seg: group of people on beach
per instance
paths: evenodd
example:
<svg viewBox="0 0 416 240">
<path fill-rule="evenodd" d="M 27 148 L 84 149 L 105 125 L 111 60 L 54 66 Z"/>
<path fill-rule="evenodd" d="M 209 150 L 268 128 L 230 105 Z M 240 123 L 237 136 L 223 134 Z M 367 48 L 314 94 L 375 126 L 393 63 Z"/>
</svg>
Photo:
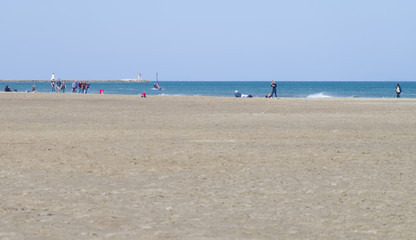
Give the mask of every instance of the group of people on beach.
<svg viewBox="0 0 416 240">
<path fill-rule="evenodd" d="M 87 94 L 89 91 L 90 86 L 90 82 L 84 81 L 78 81 L 80 82 L 74 81 L 72 84 L 72 91 L 73 93 L 77 93 L 77 89 L 78 89 L 78 93 L 82 93 Z M 100 93 L 101 95 L 101 92 Z"/>
<path fill-rule="evenodd" d="M 90 84 L 89 82 L 85 81 L 78 81 L 80 82 L 74 81 L 72 84 L 72 91 L 73 93 L 77 93 L 77 88 L 79 93 L 87 94 L 89 90 Z M 58 92 L 58 93 L 62 90 L 63 93 L 65 93 L 66 85 L 64 81 L 61 82 L 59 78 L 58 81 L 52 80 L 51 82 L 51 86 L 52 92 Z"/>
<path fill-rule="evenodd" d="M 59 78 L 58 81 L 55 82 L 54 78 L 51 82 L 52 93 L 53 92 L 55 92 L 60 93 L 61 89 L 64 94 L 65 92 L 66 86 L 65 81 L 60 82 L 62 81 Z"/>
</svg>

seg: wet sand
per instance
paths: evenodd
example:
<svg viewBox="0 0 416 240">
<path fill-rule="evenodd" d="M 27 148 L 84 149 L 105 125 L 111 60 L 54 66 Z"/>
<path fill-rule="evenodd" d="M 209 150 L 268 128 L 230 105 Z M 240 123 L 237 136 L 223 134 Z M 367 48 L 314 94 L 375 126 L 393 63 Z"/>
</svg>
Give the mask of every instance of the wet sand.
<svg viewBox="0 0 416 240">
<path fill-rule="evenodd" d="M 0 239 L 416 239 L 416 99 L 245 99 L 210 97 L 183 97 L 153 96 L 143 99 L 137 96 L 29 93 L 0 93 Z"/>
</svg>

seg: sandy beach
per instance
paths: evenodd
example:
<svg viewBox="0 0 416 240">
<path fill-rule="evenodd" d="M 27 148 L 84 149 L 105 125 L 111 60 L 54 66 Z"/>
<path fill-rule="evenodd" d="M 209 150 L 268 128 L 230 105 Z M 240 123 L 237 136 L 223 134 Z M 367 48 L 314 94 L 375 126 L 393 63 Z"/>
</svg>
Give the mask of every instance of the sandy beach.
<svg viewBox="0 0 416 240">
<path fill-rule="evenodd" d="M 268 99 L 262 98 L 244 99 L 213 97 L 152 96 L 145 99 L 138 96 L 29 93 L 0 93 L 0 239 L 416 239 L 416 99 L 372 99 L 350 98 L 316 99 Z"/>
</svg>

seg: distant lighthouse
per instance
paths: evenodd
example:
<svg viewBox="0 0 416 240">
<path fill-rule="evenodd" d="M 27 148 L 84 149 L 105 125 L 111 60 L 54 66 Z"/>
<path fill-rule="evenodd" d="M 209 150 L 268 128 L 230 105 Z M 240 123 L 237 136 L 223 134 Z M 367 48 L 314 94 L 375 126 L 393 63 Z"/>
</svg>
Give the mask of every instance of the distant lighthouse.
<svg viewBox="0 0 416 240">
<path fill-rule="evenodd" d="M 141 73 L 139 72 L 137 76 L 137 78 L 132 79 L 128 78 L 130 79 L 121 79 L 122 81 L 129 82 L 151 82 L 148 80 L 146 80 L 141 77 Z"/>
</svg>

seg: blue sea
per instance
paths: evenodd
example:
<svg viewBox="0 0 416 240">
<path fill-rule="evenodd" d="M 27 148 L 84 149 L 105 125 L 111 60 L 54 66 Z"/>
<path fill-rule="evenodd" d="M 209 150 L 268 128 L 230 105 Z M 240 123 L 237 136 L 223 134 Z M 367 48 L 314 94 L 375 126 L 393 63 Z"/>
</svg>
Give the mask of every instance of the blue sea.
<svg viewBox="0 0 416 240">
<path fill-rule="evenodd" d="M 89 94 L 99 94 L 99 90 L 103 89 L 105 94 L 137 95 L 145 92 L 149 95 L 194 96 L 211 96 L 234 97 L 234 91 L 237 90 L 244 94 L 249 94 L 255 97 L 264 97 L 271 92 L 270 82 L 250 81 L 240 81 L 208 81 L 160 81 L 159 83 L 163 90 L 153 90 L 153 83 L 133 83 L 121 82 L 91 82 Z M 283 82 L 277 82 L 277 91 L 278 97 L 303 98 L 337 98 L 341 97 L 354 98 L 396 98 L 395 89 L 397 82 L 297 82 Z M 40 83 L 26 82 L 11 82 L 9 83 L 0 83 L 0 86 L 2 90 L 8 85 L 19 92 L 31 91 L 34 83 L 38 92 L 51 92 L 50 84 L 45 82 Z M 400 82 L 401 87 L 403 92 L 401 98 L 416 98 L 416 82 Z M 66 94 L 72 94 L 71 82 L 67 82 Z"/>
</svg>

